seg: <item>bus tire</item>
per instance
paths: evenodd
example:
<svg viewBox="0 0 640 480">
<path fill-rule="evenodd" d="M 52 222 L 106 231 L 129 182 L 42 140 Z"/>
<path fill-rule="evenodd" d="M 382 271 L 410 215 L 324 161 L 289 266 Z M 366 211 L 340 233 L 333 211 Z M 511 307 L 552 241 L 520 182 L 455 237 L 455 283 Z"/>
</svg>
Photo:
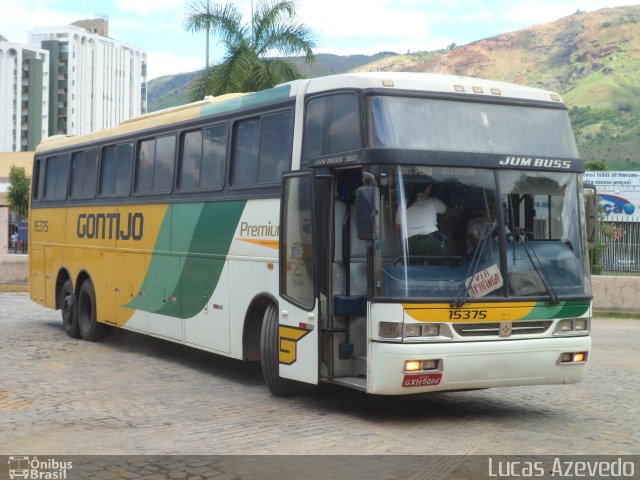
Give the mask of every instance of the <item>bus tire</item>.
<svg viewBox="0 0 640 480">
<path fill-rule="evenodd" d="M 78 295 L 77 314 L 79 329 L 82 338 L 88 341 L 96 341 L 103 337 L 106 328 L 104 324 L 96 322 L 96 303 L 94 287 L 91 280 L 88 279 L 83 282 Z"/>
<path fill-rule="evenodd" d="M 285 397 L 297 393 L 297 382 L 279 377 L 279 354 L 278 311 L 277 306 L 271 303 L 266 309 L 264 314 L 261 331 L 261 338 L 260 355 L 262 371 L 265 382 L 271 394 L 277 397 Z"/>
<path fill-rule="evenodd" d="M 72 281 L 68 278 L 63 284 L 60 291 L 60 299 L 59 303 L 61 310 L 62 321 L 67 335 L 73 338 L 80 338 L 80 332 L 78 322 L 75 293 L 73 287 Z"/>
</svg>

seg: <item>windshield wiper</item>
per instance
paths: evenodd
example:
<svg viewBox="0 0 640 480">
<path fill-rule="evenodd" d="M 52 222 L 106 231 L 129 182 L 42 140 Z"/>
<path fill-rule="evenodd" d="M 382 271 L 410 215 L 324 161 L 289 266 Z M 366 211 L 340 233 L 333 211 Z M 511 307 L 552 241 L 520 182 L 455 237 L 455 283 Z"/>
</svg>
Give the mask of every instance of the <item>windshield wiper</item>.
<svg viewBox="0 0 640 480">
<path fill-rule="evenodd" d="M 493 224 L 487 223 L 482 227 L 480 240 L 474 251 L 471 261 L 471 263 L 463 280 L 463 286 L 460 292 L 456 297 L 451 305 L 460 308 L 465 304 L 468 298 L 471 287 L 473 283 L 473 277 L 475 274 L 480 261 L 480 252 L 483 251 L 491 232 L 493 229 Z M 469 283 L 465 285 L 466 279 L 469 279 Z M 472 275 L 471 272 L 475 272 Z"/>
<path fill-rule="evenodd" d="M 533 252 L 533 256 L 532 255 L 527 242 L 523 242 L 522 244 L 525 251 L 529 259 L 531 264 L 540 278 L 546 290 L 549 295 L 551 305 L 557 305 L 560 303 L 556 292 L 552 285 L 544 273 L 542 269 L 537 266 L 533 258 L 534 256 L 539 263 L 542 268 L 542 264 L 534 249 Z"/>
</svg>

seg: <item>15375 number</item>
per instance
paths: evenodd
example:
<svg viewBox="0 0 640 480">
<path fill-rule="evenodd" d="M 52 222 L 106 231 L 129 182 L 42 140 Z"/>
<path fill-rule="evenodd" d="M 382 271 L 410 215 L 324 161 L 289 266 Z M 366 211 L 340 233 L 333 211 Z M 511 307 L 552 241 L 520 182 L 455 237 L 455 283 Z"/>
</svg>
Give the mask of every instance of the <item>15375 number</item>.
<svg viewBox="0 0 640 480">
<path fill-rule="evenodd" d="M 483 320 L 487 318 L 487 311 L 478 309 L 462 309 L 458 310 L 449 310 L 449 320 Z"/>
</svg>

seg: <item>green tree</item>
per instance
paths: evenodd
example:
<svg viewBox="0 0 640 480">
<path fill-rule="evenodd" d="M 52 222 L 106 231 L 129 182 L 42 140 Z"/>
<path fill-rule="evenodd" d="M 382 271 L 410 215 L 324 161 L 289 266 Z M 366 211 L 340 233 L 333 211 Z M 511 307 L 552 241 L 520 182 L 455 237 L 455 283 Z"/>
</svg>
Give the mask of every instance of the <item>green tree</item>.
<svg viewBox="0 0 640 480">
<path fill-rule="evenodd" d="M 302 55 L 307 63 L 312 63 L 314 59 L 313 49 L 315 45 L 310 30 L 304 25 L 295 22 L 296 13 L 295 2 L 291 0 L 270 1 L 266 0 L 258 1 L 250 24 L 243 23 L 241 12 L 231 3 L 210 5 L 207 0 L 195 0 L 187 6 L 184 24 L 185 30 L 190 32 L 209 31 L 213 35 L 220 38 L 226 49 L 225 56 L 219 64 L 204 69 L 191 86 L 189 93 L 192 100 L 198 100 L 207 95 L 219 96 L 226 93 L 258 91 L 272 87 L 280 83 L 302 78 L 302 74 L 296 66 L 282 57 Z"/>
<path fill-rule="evenodd" d="M 10 185 L 8 189 L 8 199 L 10 208 L 17 213 L 23 216 L 26 216 L 28 211 L 29 199 L 30 184 L 24 168 L 13 165 L 10 167 L 9 178 Z"/>
<path fill-rule="evenodd" d="M 586 163 L 586 170 L 591 171 L 605 171 L 607 170 L 606 165 L 604 162 L 600 161 L 590 161 Z"/>
</svg>

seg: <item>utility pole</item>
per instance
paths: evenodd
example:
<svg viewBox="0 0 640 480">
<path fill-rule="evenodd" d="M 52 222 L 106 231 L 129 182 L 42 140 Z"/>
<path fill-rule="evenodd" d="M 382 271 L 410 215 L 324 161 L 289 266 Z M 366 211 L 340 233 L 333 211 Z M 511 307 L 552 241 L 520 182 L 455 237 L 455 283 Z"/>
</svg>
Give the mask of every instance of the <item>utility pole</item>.
<svg viewBox="0 0 640 480">
<path fill-rule="evenodd" d="M 251 16 L 250 20 L 251 28 L 251 40 L 252 44 L 255 44 L 254 33 L 254 26 L 253 24 L 254 18 L 253 0 L 251 0 Z"/>
<path fill-rule="evenodd" d="M 209 52 L 210 30 L 210 25 L 208 21 L 207 20 L 206 33 L 206 67 L 207 71 L 209 67 Z M 207 16 L 211 15 L 210 14 L 210 0 L 207 0 Z"/>
</svg>

